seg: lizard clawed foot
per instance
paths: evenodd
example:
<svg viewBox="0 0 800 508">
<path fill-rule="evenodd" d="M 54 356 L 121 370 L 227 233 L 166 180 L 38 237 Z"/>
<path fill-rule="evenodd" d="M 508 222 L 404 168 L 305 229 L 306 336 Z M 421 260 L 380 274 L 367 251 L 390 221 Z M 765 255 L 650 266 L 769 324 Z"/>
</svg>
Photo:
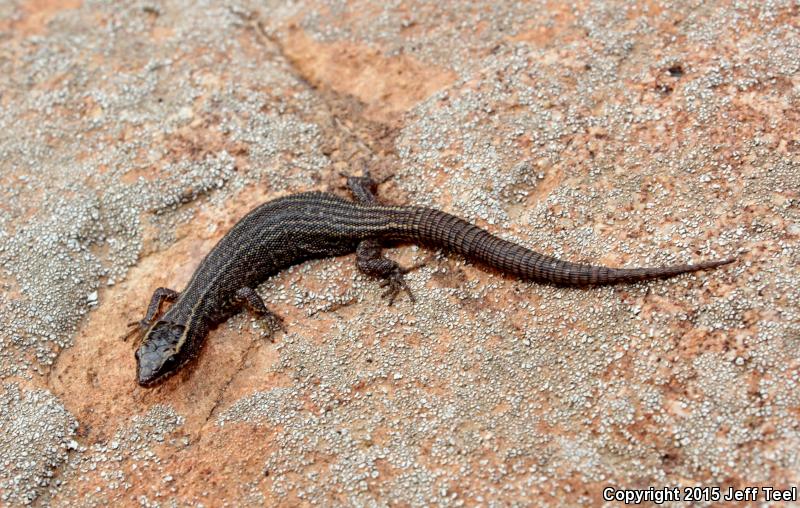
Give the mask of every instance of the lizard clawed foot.
<svg viewBox="0 0 800 508">
<path fill-rule="evenodd" d="M 140 333 L 145 332 L 159 316 L 161 306 L 164 301 L 171 302 L 175 301 L 178 297 L 179 293 L 171 289 L 163 287 L 159 287 L 153 293 L 144 318 L 142 320 L 129 323 L 127 326 L 133 328 L 121 338 L 125 341 L 137 332 L 137 326 Z"/>
<path fill-rule="evenodd" d="M 256 316 L 255 326 L 262 331 L 262 337 L 266 336 L 272 344 L 275 342 L 275 334 L 280 331 L 286 333 L 287 329 L 283 318 L 270 311 L 265 314 Z"/>
<path fill-rule="evenodd" d="M 392 179 L 393 175 L 390 174 L 379 180 L 374 179 L 368 169 L 364 169 L 362 176 L 356 176 L 340 171 L 339 175 L 347 180 L 348 184 L 352 181 L 364 184 L 373 187 L 384 183 Z"/>
<path fill-rule="evenodd" d="M 234 300 L 245 307 L 259 319 L 268 328 L 270 341 L 274 342 L 273 336 L 276 331 L 282 331 L 286 332 L 286 327 L 281 317 L 268 309 L 261 298 L 255 290 L 249 287 L 242 287 L 234 294 Z"/>
<path fill-rule="evenodd" d="M 405 291 L 413 303 L 416 300 L 403 276 L 425 265 L 424 262 L 408 268 L 402 268 L 397 262 L 383 256 L 380 243 L 372 238 L 361 242 L 356 249 L 356 263 L 361 272 L 371 277 L 382 279 L 378 286 L 388 288 L 381 297 L 389 299 L 389 305 L 393 305 L 396 298 L 401 291 Z"/>
<path fill-rule="evenodd" d="M 287 328 L 285 324 L 284 319 L 280 316 L 272 312 L 270 312 L 262 317 L 264 324 L 268 329 L 270 334 L 269 337 L 271 342 L 274 342 L 274 333 L 280 331 L 287 333 Z"/>
<path fill-rule="evenodd" d="M 361 187 L 369 190 L 373 193 L 376 189 L 377 185 L 384 182 L 379 182 L 373 179 L 368 171 L 366 169 L 361 177 L 348 174 L 344 172 L 339 172 L 340 176 L 346 179 L 346 188 L 353 189 L 353 187 Z"/>
<path fill-rule="evenodd" d="M 131 322 L 126 325 L 129 331 L 120 338 L 125 342 L 134 335 L 138 332 L 140 333 L 146 330 L 150 325 L 150 323 L 143 319 L 142 320 L 136 321 Z"/>
<path fill-rule="evenodd" d="M 393 305 L 395 300 L 401 291 L 405 291 L 412 302 L 416 302 L 417 300 L 406 282 L 405 275 L 411 270 L 408 268 L 399 268 L 394 271 L 379 284 L 378 285 L 383 288 L 387 288 L 381 296 L 381 298 L 389 298 L 389 305 Z"/>
</svg>

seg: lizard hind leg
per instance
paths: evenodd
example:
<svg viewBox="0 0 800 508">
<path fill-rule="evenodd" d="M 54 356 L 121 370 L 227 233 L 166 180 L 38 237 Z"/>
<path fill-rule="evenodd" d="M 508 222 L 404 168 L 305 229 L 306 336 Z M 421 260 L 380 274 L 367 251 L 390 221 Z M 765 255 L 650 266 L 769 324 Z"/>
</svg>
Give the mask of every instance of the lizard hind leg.
<svg viewBox="0 0 800 508">
<path fill-rule="evenodd" d="M 265 320 L 270 332 L 274 332 L 280 330 L 285 332 L 286 328 L 282 318 L 267 308 L 262 299 L 255 290 L 249 287 L 243 287 L 236 292 L 234 296 L 235 303 L 240 304 L 253 314 Z"/>
<path fill-rule="evenodd" d="M 404 276 L 411 271 L 423 265 L 419 265 L 409 268 L 403 268 L 396 262 L 383 256 L 381 245 L 375 240 L 365 240 L 359 243 L 356 252 L 356 260 L 358 269 L 363 273 L 372 277 L 383 279 L 379 286 L 388 288 L 381 297 L 389 297 L 389 306 L 393 304 L 397 296 L 401 291 L 405 291 L 409 296 L 410 300 L 414 302 L 415 298 L 405 280 Z"/>
<path fill-rule="evenodd" d="M 361 204 L 377 204 L 377 186 L 387 181 L 391 177 L 387 177 L 381 180 L 377 180 L 373 179 L 368 169 L 363 169 L 363 176 L 354 176 L 343 173 L 339 174 L 346 178 L 348 188 L 353 195 L 356 201 Z"/>
</svg>

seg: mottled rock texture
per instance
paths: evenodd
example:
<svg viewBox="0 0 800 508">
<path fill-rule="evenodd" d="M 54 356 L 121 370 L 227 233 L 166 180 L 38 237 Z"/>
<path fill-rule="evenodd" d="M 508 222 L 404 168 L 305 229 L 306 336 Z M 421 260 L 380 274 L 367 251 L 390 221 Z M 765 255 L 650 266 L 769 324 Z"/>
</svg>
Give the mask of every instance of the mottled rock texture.
<svg viewBox="0 0 800 508">
<path fill-rule="evenodd" d="M 800 7 L 796 0 L 447 2 L 439 1 L 4 1 L 0 7 L 0 503 L 52 506 L 189 505 L 520 506 L 598 504 L 604 487 L 798 485 L 800 465 Z M 742 254 L 738 263 L 713 271 L 642 284 L 575 290 L 518 281 L 440 253 L 404 246 L 390 254 L 404 264 L 428 263 L 408 277 L 418 300 L 386 305 L 375 282 L 357 274 L 352 256 L 309 262 L 280 274 L 257 289 L 288 324 L 270 343 L 256 320 L 240 314 L 212 332 L 198 361 L 157 389 L 140 389 L 134 382 L 133 342 L 119 340 L 158 285 L 181 289 L 204 254 L 250 208 L 267 199 L 311 189 L 342 191 L 339 171 L 358 172 L 363 166 L 391 179 L 380 188 L 385 202 L 434 205 L 547 254 L 617 266 L 656 265 Z"/>
</svg>

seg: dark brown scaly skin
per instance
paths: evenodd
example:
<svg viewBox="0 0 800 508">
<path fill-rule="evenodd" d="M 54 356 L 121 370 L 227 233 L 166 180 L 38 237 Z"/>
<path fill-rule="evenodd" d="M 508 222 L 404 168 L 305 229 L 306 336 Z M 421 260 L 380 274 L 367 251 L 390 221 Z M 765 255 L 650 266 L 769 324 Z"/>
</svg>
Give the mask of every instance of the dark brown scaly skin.
<svg viewBox="0 0 800 508">
<path fill-rule="evenodd" d="M 412 206 L 385 206 L 378 203 L 374 193 L 376 183 L 367 177 L 348 177 L 348 185 L 358 201 L 352 202 L 332 194 L 317 192 L 299 193 L 267 202 L 252 210 L 233 227 L 204 258 L 181 294 L 162 287 L 155 291 L 144 319 L 135 325 L 145 334 L 136 353 L 138 383 L 142 386 L 154 386 L 175 372 L 197 354 L 210 329 L 245 307 L 257 315 L 266 318 L 273 329 L 282 328 L 281 319 L 268 309 L 253 288 L 269 277 L 288 267 L 310 259 L 344 255 L 355 251 L 358 268 L 367 275 L 382 279 L 391 303 L 400 291 L 410 292 L 402 276 L 409 271 L 381 255 L 381 246 L 388 242 L 408 242 L 458 253 L 467 258 L 520 278 L 569 286 L 600 285 L 668 277 L 687 272 L 712 268 L 729 263 L 734 259 L 664 267 L 621 269 L 562 261 L 501 239 L 457 217 L 435 209 Z M 156 321 L 161 304 L 165 300 L 175 303 Z"/>
</svg>

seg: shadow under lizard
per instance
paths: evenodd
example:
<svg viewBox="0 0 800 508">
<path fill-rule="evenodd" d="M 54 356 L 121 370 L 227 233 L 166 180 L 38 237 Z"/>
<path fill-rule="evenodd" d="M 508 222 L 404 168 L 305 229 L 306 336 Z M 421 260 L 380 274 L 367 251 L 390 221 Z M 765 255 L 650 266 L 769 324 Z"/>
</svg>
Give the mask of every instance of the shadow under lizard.
<svg viewBox="0 0 800 508">
<path fill-rule="evenodd" d="M 381 279 L 391 306 L 399 292 L 405 291 L 414 299 L 404 279 L 409 270 L 382 255 L 382 245 L 401 242 L 443 249 L 519 278 L 568 286 L 602 285 L 669 277 L 688 272 L 713 268 L 733 262 L 734 258 L 699 263 L 650 268 L 614 268 L 569 262 L 541 254 L 498 237 L 456 216 L 434 209 L 415 206 L 389 206 L 378 203 L 375 193 L 378 184 L 367 175 L 360 177 L 348 177 L 347 182 L 356 202 L 325 192 L 306 192 L 275 199 L 253 209 L 230 230 L 205 257 L 182 292 L 161 288 L 155 289 L 143 320 L 130 324 L 144 336 L 136 352 L 138 384 L 145 387 L 155 386 L 176 372 L 197 354 L 210 330 L 244 308 L 265 319 L 272 330 L 283 329 L 282 319 L 268 309 L 254 289 L 259 283 L 286 268 L 310 259 L 339 256 L 355 252 L 357 269 L 370 276 Z M 163 301 L 175 302 L 162 316 L 158 316 Z"/>
</svg>

